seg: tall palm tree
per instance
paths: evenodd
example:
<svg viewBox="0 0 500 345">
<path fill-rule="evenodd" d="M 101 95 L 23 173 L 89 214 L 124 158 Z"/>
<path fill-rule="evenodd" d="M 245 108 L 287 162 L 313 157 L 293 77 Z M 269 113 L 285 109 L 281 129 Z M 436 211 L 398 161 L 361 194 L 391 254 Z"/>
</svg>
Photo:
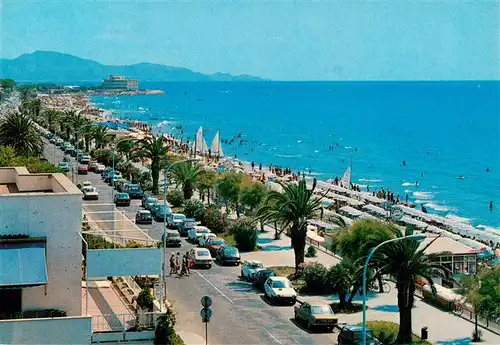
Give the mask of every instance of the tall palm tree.
<svg viewBox="0 0 500 345">
<path fill-rule="evenodd" d="M 192 197 L 194 188 L 195 188 L 198 177 L 204 173 L 204 169 L 198 165 L 193 164 L 190 162 L 185 162 L 174 165 L 172 169 L 172 174 L 177 184 L 182 185 L 182 188 L 185 200 L 188 200 Z"/>
<path fill-rule="evenodd" d="M 151 172 L 153 183 L 152 190 L 153 194 L 158 194 L 158 186 L 159 176 L 163 163 L 165 163 L 167 159 L 167 154 L 170 148 L 164 145 L 164 141 L 162 136 L 156 136 L 154 135 L 137 141 L 137 146 L 134 150 L 132 157 L 143 158 L 147 158 L 151 160 Z"/>
<path fill-rule="evenodd" d="M 12 113 L 6 116 L 5 118 L 0 121 L 0 145 L 12 147 L 18 155 L 29 156 L 37 156 L 43 154 L 43 143 L 35 128 L 35 125 L 32 119 L 26 114 Z"/>
<path fill-rule="evenodd" d="M 102 149 L 104 145 L 105 145 L 111 141 L 111 136 L 107 127 L 96 125 L 98 126 L 92 126 L 91 137 L 95 142 L 97 148 Z M 131 146 L 129 151 L 131 150 L 133 146 Z M 118 145 L 118 147 L 121 143 L 121 141 Z"/>
<path fill-rule="evenodd" d="M 208 204 L 210 204 L 210 198 L 211 192 L 215 187 L 217 176 L 216 172 L 215 172 L 211 170 L 207 170 L 202 174 L 197 176 L 197 178 L 196 185 L 200 193 L 200 197 L 206 193 Z M 203 196 L 201 200 L 204 200 Z"/>
<path fill-rule="evenodd" d="M 81 139 L 80 135 L 84 135 L 82 131 L 83 127 L 90 124 L 90 121 L 84 117 L 84 112 L 82 111 L 68 110 L 70 111 L 66 111 L 66 119 L 69 124 L 69 132 L 74 135 L 75 140 L 75 147 L 80 149 L 80 143 L 76 141 L 77 136 L 79 142 Z"/>
<path fill-rule="evenodd" d="M 48 109 L 43 112 L 43 114 L 44 118 L 49 130 L 53 133 L 57 132 L 56 131 L 56 126 L 58 123 L 60 116 L 61 118 L 61 113 L 58 111 L 54 109 Z"/>
<path fill-rule="evenodd" d="M 120 140 L 116 146 L 117 151 L 126 157 L 127 160 L 130 160 L 132 156 L 133 150 L 136 143 L 135 143 L 133 139 L 129 139 L 131 140 Z"/>
<path fill-rule="evenodd" d="M 269 192 L 262 207 L 257 211 L 257 217 L 264 223 L 275 222 L 286 228 L 290 228 L 291 244 L 294 250 L 295 258 L 295 267 L 297 270 L 304 261 L 307 231 L 307 221 L 313 218 L 314 214 L 318 212 L 321 207 L 321 198 L 315 198 L 314 191 L 316 184 L 314 183 L 311 189 L 308 189 L 305 180 L 301 180 L 298 184 L 294 183 L 282 184 L 283 192 L 273 191 Z"/>
<path fill-rule="evenodd" d="M 414 295 L 417 279 L 425 279 L 434 293 L 435 291 L 433 277 L 440 273 L 449 276 L 448 270 L 442 266 L 431 262 L 425 252 L 427 249 L 438 237 L 424 247 L 420 249 L 420 243 L 412 240 L 402 240 L 386 244 L 379 249 L 378 254 L 374 256 L 373 260 L 374 264 L 378 269 L 379 274 L 391 275 L 396 281 L 398 306 L 399 310 L 399 330 L 397 340 L 397 344 L 408 344 L 412 342 L 412 308 L 414 304 Z M 413 233 L 413 229 L 409 226 L 404 233 L 398 229 L 395 232 L 397 237 L 409 236 Z"/>
</svg>

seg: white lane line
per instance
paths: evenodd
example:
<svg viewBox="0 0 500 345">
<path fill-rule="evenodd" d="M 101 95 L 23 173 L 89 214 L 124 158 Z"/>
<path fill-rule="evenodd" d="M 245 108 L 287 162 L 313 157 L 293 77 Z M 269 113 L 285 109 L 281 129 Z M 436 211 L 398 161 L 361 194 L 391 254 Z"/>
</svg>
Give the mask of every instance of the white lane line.
<svg viewBox="0 0 500 345">
<path fill-rule="evenodd" d="M 197 271 L 195 271 L 198 275 L 214 288 L 217 291 L 226 299 L 232 304 L 234 304 L 234 302 L 226 295 L 220 290 L 211 282 L 201 274 Z"/>
<path fill-rule="evenodd" d="M 279 344 L 282 344 L 280 340 L 279 340 L 269 332 L 266 330 L 266 333 L 274 340 Z"/>
</svg>

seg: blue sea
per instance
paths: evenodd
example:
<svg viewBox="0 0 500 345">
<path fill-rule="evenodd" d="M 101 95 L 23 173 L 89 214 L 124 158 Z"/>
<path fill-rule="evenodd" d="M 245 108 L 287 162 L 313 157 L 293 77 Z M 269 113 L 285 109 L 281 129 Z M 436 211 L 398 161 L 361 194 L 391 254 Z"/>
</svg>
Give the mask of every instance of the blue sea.
<svg viewBox="0 0 500 345">
<path fill-rule="evenodd" d="M 324 180 L 337 176 L 342 176 L 352 160 L 352 180 L 365 190 L 384 187 L 399 195 L 402 201 L 408 193 L 409 200 L 426 206 L 429 212 L 452 217 L 476 225 L 500 227 L 500 82 L 469 82 L 196 82 L 142 83 L 141 88 L 165 90 L 167 95 L 144 96 L 96 97 L 92 101 L 102 108 L 112 110 L 116 117 L 141 120 L 156 124 L 166 120 L 170 123 L 161 130 L 180 135 L 176 126 L 182 125 L 184 129 L 183 137 L 193 139 L 199 126 L 203 126 L 208 146 L 219 129 L 222 139 L 231 139 L 240 132 L 241 136 L 233 145 L 222 144 L 225 152 L 246 161 L 289 167 L 297 171 L 304 171 Z M 489 210 L 490 200 L 494 202 L 494 210 Z"/>
</svg>

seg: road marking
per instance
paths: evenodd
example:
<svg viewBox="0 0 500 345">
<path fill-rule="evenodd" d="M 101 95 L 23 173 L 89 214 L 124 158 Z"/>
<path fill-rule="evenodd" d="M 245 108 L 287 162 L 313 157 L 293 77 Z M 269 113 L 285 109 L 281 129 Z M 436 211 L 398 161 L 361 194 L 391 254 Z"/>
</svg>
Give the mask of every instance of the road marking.
<svg viewBox="0 0 500 345">
<path fill-rule="evenodd" d="M 282 344 L 280 340 L 279 340 L 269 332 L 266 330 L 266 333 L 274 340 L 279 344 Z"/>
<path fill-rule="evenodd" d="M 217 291 L 226 299 L 232 304 L 234 304 L 234 302 L 225 294 L 220 290 L 211 282 L 201 274 L 197 271 L 195 271 L 197 274 L 209 284 Z"/>
</svg>

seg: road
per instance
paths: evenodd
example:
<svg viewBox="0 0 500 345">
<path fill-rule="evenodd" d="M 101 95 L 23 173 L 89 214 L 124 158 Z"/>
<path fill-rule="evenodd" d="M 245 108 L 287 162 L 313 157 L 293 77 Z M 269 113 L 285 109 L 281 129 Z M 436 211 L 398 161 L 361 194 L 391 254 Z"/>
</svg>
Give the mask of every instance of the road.
<svg viewBox="0 0 500 345">
<path fill-rule="evenodd" d="M 173 304 L 177 314 L 177 329 L 185 334 L 194 334 L 199 339 L 204 339 L 205 329 L 201 322 L 200 313 L 201 307 L 200 300 L 202 296 L 207 295 L 212 298 L 213 304 L 211 308 L 213 312 L 212 320 L 208 325 L 208 334 L 209 344 L 215 345 L 236 344 L 277 344 L 290 345 L 297 344 L 306 345 L 335 344 L 337 335 L 333 333 L 310 332 L 293 321 L 293 306 L 272 306 L 261 293 L 253 289 L 251 284 L 240 280 L 240 267 L 222 267 L 214 263 L 211 269 L 192 270 L 191 276 L 182 278 L 172 277 L 167 277 L 167 298 Z M 102 182 L 100 174 L 90 173 L 86 175 L 79 175 L 79 182 L 90 180 L 99 192 L 99 201 L 84 201 L 87 211 L 90 205 L 95 205 L 95 211 L 111 210 L 111 206 L 104 205 L 111 203 L 111 187 Z M 163 229 L 162 223 L 153 221 L 153 225 L 139 225 L 143 230 L 156 240 L 160 240 Z M 46 141 L 45 154 L 48 160 L 57 164 L 62 160 L 63 154 L 59 148 L 54 150 L 54 146 Z M 133 220 L 137 210 L 141 208 L 139 200 L 133 200 L 130 206 L 118 208 Z M 107 213 L 98 213 L 91 216 L 103 220 L 109 220 L 111 216 Z M 193 245 L 184 241 L 180 250 L 184 252 L 192 249 Z M 169 254 L 179 251 L 177 248 L 169 249 Z M 73 157 L 70 161 L 75 164 Z M 71 172 L 67 176 L 71 178 Z"/>
</svg>

